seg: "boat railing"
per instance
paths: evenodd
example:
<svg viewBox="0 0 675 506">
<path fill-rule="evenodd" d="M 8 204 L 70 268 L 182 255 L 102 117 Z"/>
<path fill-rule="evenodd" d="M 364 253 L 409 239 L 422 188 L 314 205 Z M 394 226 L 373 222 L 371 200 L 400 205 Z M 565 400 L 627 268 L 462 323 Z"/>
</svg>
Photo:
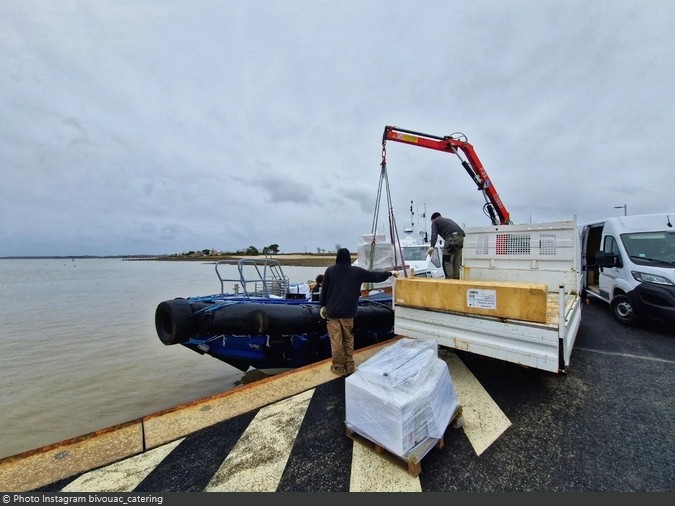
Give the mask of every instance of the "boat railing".
<svg viewBox="0 0 675 506">
<path fill-rule="evenodd" d="M 266 258 L 262 259 L 242 258 L 237 263 L 238 278 L 227 278 L 223 276 L 219 268 L 224 265 L 232 265 L 226 261 L 220 261 L 216 263 L 215 267 L 220 283 L 221 295 L 225 295 L 225 283 L 235 283 L 233 289 L 235 295 L 240 293 L 245 297 L 285 297 L 289 290 L 290 281 L 284 274 L 280 264 L 277 260 Z"/>
</svg>

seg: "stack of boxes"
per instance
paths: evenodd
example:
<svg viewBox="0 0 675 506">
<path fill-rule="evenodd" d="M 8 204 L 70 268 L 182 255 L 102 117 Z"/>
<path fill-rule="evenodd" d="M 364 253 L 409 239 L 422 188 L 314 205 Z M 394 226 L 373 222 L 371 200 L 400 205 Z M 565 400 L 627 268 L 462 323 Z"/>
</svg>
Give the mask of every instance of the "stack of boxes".
<svg viewBox="0 0 675 506">
<path fill-rule="evenodd" d="M 440 441 L 452 419 L 459 409 L 459 404 L 447 365 L 438 355 L 438 346 L 435 340 L 420 340 L 404 338 L 376 354 L 358 367 L 357 371 L 345 379 L 346 428 L 357 433 L 407 461 L 418 461 Z"/>
</svg>

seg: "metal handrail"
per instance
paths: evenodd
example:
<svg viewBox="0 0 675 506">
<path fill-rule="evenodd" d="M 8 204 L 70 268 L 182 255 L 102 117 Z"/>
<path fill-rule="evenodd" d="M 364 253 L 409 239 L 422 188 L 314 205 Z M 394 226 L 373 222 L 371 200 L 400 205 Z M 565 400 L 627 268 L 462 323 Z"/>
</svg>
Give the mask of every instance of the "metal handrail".
<svg viewBox="0 0 675 506">
<path fill-rule="evenodd" d="M 270 258 L 260 259 L 242 258 L 237 262 L 238 278 L 224 278 L 219 271 L 219 265 L 232 265 L 227 261 L 218 261 L 215 266 L 216 272 L 220 281 L 221 295 L 225 295 L 224 283 L 228 282 L 234 282 L 234 293 L 238 294 L 240 287 L 243 292 L 244 297 L 270 297 L 274 296 L 285 297 L 290 285 L 290 281 L 284 274 L 279 261 Z"/>
</svg>

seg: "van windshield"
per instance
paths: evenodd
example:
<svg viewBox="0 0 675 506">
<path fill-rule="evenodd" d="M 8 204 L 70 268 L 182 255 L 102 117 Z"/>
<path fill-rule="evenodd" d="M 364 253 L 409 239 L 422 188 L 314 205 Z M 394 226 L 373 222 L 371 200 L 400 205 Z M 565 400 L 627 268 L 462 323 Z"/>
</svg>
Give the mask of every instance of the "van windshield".
<svg viewBox="0 0 675 506">
<path fill-rule="evenodd" d="M 639 232 L 622 234 L 621 239 L 628 255 L 633 261 L 639 264 L 651 264 L 656 263 L 673 264 L 675 261 L 675 231 L 658 231 L 654 232 Z"/>
</svg>

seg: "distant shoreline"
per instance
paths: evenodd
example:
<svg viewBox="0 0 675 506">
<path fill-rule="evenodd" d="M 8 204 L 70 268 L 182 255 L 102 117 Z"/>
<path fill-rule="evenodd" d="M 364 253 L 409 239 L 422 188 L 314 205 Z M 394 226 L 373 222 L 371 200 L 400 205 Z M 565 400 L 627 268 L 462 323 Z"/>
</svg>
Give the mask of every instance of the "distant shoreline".
<svg viewBox="0 0 675 506">
<path fill-rule="evenodd" d="M 217 255 L 213 256 L 203 255 L 113 255 L 106 256 L 86 255 L 76 255 L 74 256 L 14 256 L 0 257 L 0 260 L 5 259 L 58 259 L 65 260 L 106 258 L 105 259 L 117 258 L 127 261 L 186 261 L 209 262 L 214 263 L 220 261 L 229 261 L 234 264 L 243 258 L 247 258 L 255 260 L 261 260 L 267 258 L 261 255 L 257 256 L 235 255 Z M 294 266 L 301 267 L 305 266 L 314 267 L 326 267 L 335 263 L 335 253 L 329 254 L 279 254 L 268 257 L 266 257 L 277 261 L 283 266 Z M 353 260 L 357 259 L 353 254 Z"/>
<path fill-rule="evenodd" d="M 280 254 L 271 256 L 266 258 L 278 261 L 281 266 L 293 266 L 300 267 L 304 266 L 315 267 L 326 267 L 335 263 L 335 254 Z M 224 255 L 222 256 L 197 256 L 193 257 L 175 256 L 159 257 L 154 259 L 160 261 L 204 261 L 208 262 L 229 261 L 234 264 L 243 258 L 254 260 L 265 260 L 265 256 Z M 354 255 L 352 260 L 357 259 Z"/>
</svg>

